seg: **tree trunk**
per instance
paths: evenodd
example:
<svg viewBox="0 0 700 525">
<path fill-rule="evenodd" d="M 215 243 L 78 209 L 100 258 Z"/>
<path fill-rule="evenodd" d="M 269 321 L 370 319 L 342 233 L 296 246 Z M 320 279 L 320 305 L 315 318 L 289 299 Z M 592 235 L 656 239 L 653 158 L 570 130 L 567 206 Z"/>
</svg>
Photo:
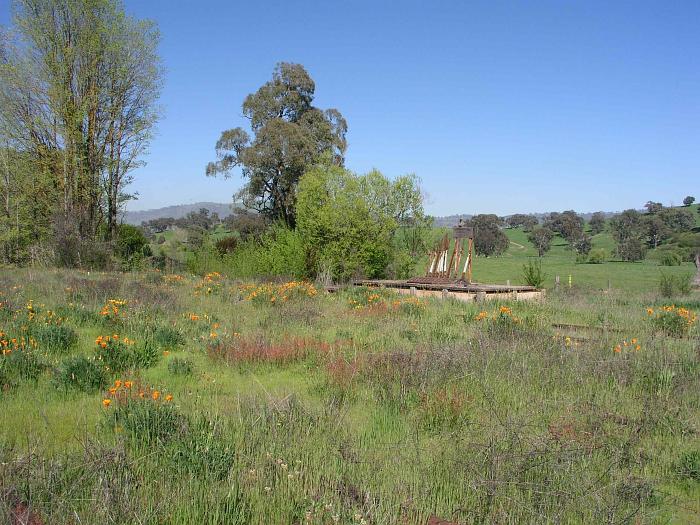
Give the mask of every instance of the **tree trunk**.
<svg viewBox="0 0 700 525">
<path fill-rule="evenodd" d="M 699 288 L 700 288 L 700 252 L 696 252 L 695 257 L 695 262 L 694 260 L 697 270 L 696 275 L 693 282 L 693 286 Z"/>
</svg>

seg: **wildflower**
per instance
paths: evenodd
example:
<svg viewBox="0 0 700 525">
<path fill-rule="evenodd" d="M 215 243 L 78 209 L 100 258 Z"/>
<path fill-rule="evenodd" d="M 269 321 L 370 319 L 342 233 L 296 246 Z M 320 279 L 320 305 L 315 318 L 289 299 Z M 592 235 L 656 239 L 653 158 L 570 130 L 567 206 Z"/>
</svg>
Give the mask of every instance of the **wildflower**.
<svg viewBox="0 0 700 525">
<path fill-rule="evenodd" d="M 615 346 L 614 351 L 616 353 L 620 353 L 621 351 L 621 344 L 620 346 L 619 344 Z"/>
<path fill-rule="evenodd" d="M 167 351 L 163 351 L 163 355 L 166 357 L 170 354 L 170 351 L 166 350 Z"/>
<path fill-rule="evenodd" d="M 271 487 L 267 486 L 265 486 L 264 489 L 266 492 L 270 492 L 271 491 Z"/>
<path fill-rule="evenodd" d="M 113 400 L 109 399 L 106 398 L 102 400 L 102 403 L 105 408 L 106 408 L 110 406 Z"/>
<path fill-rule="evenodd" d="M 109 393 L 113 395 L 116 394 L 117 389 L 115 387 L 111 387 L 109 390 Z"/>
<path fill-rule="evenodd" d="M 635 350 L 638 351 L 641 349 L 641 345 L 637 344 L 635 347 Z"/>
<path fill-rule="evenodd" d="M 128 381 L 128 380 L 124 382 L 124 387 L 128 389 L 130 389 L 132 387 L 133 383 L 132 381 Z"/>
<path fill-rule="evenodd" d="M 632 338 L 631 341 L 632 344 L 637 344 L 637 338 Z"/>
<path fill-rule="evenodd" d="M 152 392 L 152 398 L 153 400 L 157 400 L 160 396 L 160 392 L 157 390 L 156 390 Z"/>
<path fill-rule="evenodd" d="M 173 397 L 171 394 L 167 394 L 169 395 L 166 395 L 165 400 L 169 402 L 172 401 Z"/>
<path fill-rule="evenodd" d="M 116 389 L 117 389 L 121 388 L 122 384 L 122 381 L 120 380 L 115 380 L 115 381 L 114 385 Z"/>
</svg>

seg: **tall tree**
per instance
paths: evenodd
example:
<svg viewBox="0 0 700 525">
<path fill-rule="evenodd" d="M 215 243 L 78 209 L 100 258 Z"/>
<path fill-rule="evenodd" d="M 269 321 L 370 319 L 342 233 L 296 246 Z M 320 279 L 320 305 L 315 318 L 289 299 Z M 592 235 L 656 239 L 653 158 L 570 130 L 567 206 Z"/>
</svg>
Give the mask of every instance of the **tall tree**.
<svg viewBox="0 0 700 525">
<path fill-rule="evenodd" d="M 605 230 L 606 220 L 604 212 L 595 212 L 591 217 L 590 222 L 589 220 L 589 225 L 593 234 L 597 234 L 601 233 Z"/>
<path fill-rule="evenodd" d="M 315 92 L 315 83 L 301 64 L 279 63 L 273 73 L 273 78 L 245 99 L 242 107 L 244 116 L 249 120 L 253 138 L 241 127 L 224 131 L 216 144 L 217 161 L 208 163 L 205 171 L 208 176 L 222 175 L 230 176 L 233 169 L 239 166 L 247 183 L 237 195 L 247 207 L 257 210 L 270 218 L 283 221 L 290 226 L 295 225 L 295 205 L 297 184 L 303 173 L 312 167 L 318 157 L 327 157 L 333 165 L 342 166 L 347 145 L 346 140 L 347 124 L 340 112 L 335 109 L 322 110 L 312 105 Z"/>
<path fill-rule="evenodd" d="M 36 171 L 47 174 L 61 195 L 55 210 L 74 223 L 77 235 L 86 239 L 93 239 L 104 222 L 111 238 L 116 234 L 118 209 L 127 197 L 123 189 L 131 180 L 130 175 L 148 146 L 157 116 L 155 104 L 160 92 L 162 72 L 156 50 L 159 36 L 153 23 L 134 19 L 126 15 L 120 0 L 16 0 L 14 22 L 17 37 L 11 42 L 6 40 L 4 61 L 0 62 L 0 118 L 13 147 L 30 155 Z"/>
</svg>

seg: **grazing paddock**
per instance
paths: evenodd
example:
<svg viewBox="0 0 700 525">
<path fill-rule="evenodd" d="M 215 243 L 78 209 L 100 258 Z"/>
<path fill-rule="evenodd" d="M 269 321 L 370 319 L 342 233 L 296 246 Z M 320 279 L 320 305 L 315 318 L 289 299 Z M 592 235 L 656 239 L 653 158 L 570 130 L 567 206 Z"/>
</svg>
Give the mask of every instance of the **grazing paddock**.
<svg viewBox="0 0 700 525">
<path fill-rule="evenodd" d="M 543 300 L 472 303 L 400 295 L 390 289 L 348 288 L 329 295 L 306 282 L 239 283 L 214 273 L 201 277 L 148 273 L 116 274 L 50 270 L 4 270 L 0 276 L 0 523 L 29 516 L 37 523 L 415 524 L 460 523 L 685 523 L 700 521 L 700 346 L 696 312 L 700 310 L 698 295 L 666 301 L 653 292 L 583 291 L 575 287 L 549 291 Z"/>
</svg>

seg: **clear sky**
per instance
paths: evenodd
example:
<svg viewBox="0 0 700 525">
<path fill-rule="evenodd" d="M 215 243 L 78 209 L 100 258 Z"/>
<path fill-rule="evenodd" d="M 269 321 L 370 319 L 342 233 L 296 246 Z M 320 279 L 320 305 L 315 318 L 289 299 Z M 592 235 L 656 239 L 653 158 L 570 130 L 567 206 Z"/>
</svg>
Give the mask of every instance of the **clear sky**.
<svg viewBox="0 0 700 525">
<path fill-rule="evenodd" d="M 134 173 L 140 199 L 130 205 L 131 210 L 208 200 L 226 203 L 241 184 L 239 175 L 227 180 L 206 179 L 203 167 L 214 158 L 214 144 L 221 130 L 247 124 L 239 109 L 244 97 L 270 78 L 274 65 L 280 61 L 303 63 L 316 82 L 316 106 L 338 108 L 349 122 L 347 166 L 360 173 L 375 167 L 390 177 L 412 172 L 420 177 L 428 197 L 427 210 L 434 214 L 494 212 L 499 214 L 570 209 L 589 211 L 640 207 L 649 199 L 678 204 L 687 193 L 700 198 L 700 1 L 540 1 L 428 2 L 335 1 L 125 0 L 128 13 L 156 20 L 162 33 L 161 52 L 167 71 L 162 99 L 164 114 L 145 166 Z M 1 23 L 8 23 L 8 0 L 1 0 Z"/>
</svg>

